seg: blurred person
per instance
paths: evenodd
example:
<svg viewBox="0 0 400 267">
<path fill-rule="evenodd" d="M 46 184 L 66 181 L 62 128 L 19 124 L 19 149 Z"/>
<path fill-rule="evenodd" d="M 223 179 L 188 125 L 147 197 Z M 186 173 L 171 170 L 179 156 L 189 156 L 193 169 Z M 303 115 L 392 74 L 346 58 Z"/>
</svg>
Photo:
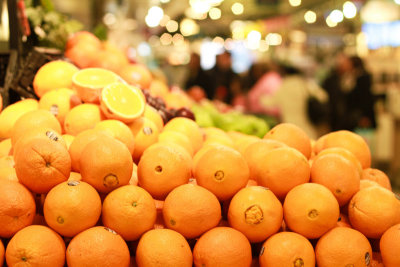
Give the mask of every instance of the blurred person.
<svg viewBox="0 0 400 267">
<path fill-rule="evenodd" d="M 185 83 L 185 89 L 189 91 L 194 90 L 195 92 L 199 92 L 203 90 L 207 98 L 212 99 L 213 97 L 213 92 L 210 90 L 211 86 L 209 74 L 201 68 L 200 59 L 200 55 L 196 53 L 193 52 L 191 55 L 190 61 L 188 65 L 188 77 Z"/>
<path fill-rule="evenodd" d="M 327 77 L 322 83 L 322 88 L 327 92 L 329 99 L 329 121 L 330 131 L 334 131 L 344 129 L 346 128 L 346 108 L 347 104 L 345 91 L 347 90 L 343 88 L 351 88 L 351 74 L 352 64 L 350 60 L 346 55 L 342 54 L 338 54 L 335 61 L 335 65 Z"/>
<path fill-rule="evenodd" d="M 303 129 L 311 139 L 316 139 L 320 136 L 325 133 L 325 128 L 323 124 L 314 125 L 309 116 L 309 98 L 312 97 L 323 103 L 327 103 L 328 97 L 324 90 L 317 85 L 314 81 L 306 78 L 299 69 L 291 66 L 284 66 L 282 72 L 283 78 L 278 90 L 272 95 L 262 95 L 261 100 L 262 104 L 267 107 L 270 106 L 279 108 L 281 122 L 292 123 Z"/>
<path fill-rule="evenodd" d="M 261 103 L 261 98 L 264 96 L 273 96 L 280 87 L 282 82 L 282 78 L 279 70 L 280 69 L 276 67 L 271 65 L 265 68 L 265 72 L 259 78 L 251 88 L 249 92 L 247 97 L 248 103 L 248 111 L 253 113 L 260 114 L 271 115 L 269 116 L 279 117 L 279 111 L 278 107 L 269 105 L 265 105 Z"/>
<path fill-rule="evenodd" d="M 238 74 L 234 73 L 232 69 L 232 64 L 231 55 L 227 50 L 216 56 L 216 65 L 210 70 L 209 75 L 210 73 L 209 79 L 210 83 L 205 89 L 210 98 L 221 101 L 226 103 L 231 104 L 235 98 L 242 95 L 242 91 L 241 80 Z"/>
<path fill-rule="evenodd" d="M 253 63 L 246 74 L 243 78 L 243 90 L 246 92 L 248 92 L 257 82 L 266 72 L 267 68 L 266 64 L 260 62 L 257 62 Z"/>
<path fill-rule="evenodd" d="M 357 128 L 376 128 L 376 120 L 374 108 L 374 97 L 372 93 L 372 76 L 366 69 L 363 61 L 360 57 L 354 56 L 349 58 L 351 63 L 352 85 L 346 93 L 346 108 L 347 118 L 345 127 L 349 130 L 354 130 Z"/>
</svg>

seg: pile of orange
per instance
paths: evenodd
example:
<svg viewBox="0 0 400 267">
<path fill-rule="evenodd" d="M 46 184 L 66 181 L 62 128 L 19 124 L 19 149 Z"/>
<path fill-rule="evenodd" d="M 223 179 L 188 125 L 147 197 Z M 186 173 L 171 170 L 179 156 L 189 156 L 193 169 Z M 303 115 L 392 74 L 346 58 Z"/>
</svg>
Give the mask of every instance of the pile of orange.
<svg viewBox="0 0 400 267">
<path fill-rule="evenodd" d="M 371 167 L 371 155 L 368 145 L 360 136 L 348 131 L 331 132 L 312 143 L 303 130 L 292 124 L 279 124 L 270 130 L 263 139 L 235 132 L 226 132 L 213 128 L 202 129 L 194 121 L 182 117 L 174 118 L 164 125 L 160 115 L 146 103 L 139 85 L 129 85 L 118 77 L 118 81 L 94 81 L 104 77 L 92 69 L 86 73 L 78 70 L 59 88 L 42 87 L 46 82 L 37 77 L 37 90 L 44 93 L 39 101 L 25 100 L 4 108 L 0 116 L 0 265 L 17 266 L 152 266 L 311 266 L 400 266 L 400 197 L 391 191 L 390 181 L 386 174 Z M 69 43 L 68 49 L 73 49 L 84 39 L 92 46 L 102 45 L 85 33 Z M 98 101 L 88 101 L 90 95 L 98 95 Z M 83 79 L 79 84 L 87 84 L 77 89 L 77 79 Z"/>
</svg>

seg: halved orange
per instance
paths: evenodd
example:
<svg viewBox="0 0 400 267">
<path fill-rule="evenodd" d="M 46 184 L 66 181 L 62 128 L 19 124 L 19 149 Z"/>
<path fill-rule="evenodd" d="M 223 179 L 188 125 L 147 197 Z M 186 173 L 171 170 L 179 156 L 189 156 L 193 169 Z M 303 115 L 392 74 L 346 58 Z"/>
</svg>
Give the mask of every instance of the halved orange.
<svg viewBox="0 0 400 267">
<path fill-rule="evenodd" d="M 76 91 L 78 95 L 82 100 L 83 102 L 92 103 L 99 103 L 100 97 L 101 92 L 103 88 L 109 84 L 117 82 L 121 80 L 119 76 L 113 72 L 109 70 L 98 68 L 87 68 L 79 71 L 72 76 L 72 81 L 73 87 Z"/>
<path fill-rule="evenodd" d="M 143 114 L 145 107 L 146 101 L 144 96 L 141 90 L 137 87 L 128 85 L 120 82 L 116 82 L 108 85 L 102 91 L 100 100 L 101 102 L 101 109 L 105 115 L 109 119 L 116 119 L 126 123 L 130 123 Z"/>
</svg>

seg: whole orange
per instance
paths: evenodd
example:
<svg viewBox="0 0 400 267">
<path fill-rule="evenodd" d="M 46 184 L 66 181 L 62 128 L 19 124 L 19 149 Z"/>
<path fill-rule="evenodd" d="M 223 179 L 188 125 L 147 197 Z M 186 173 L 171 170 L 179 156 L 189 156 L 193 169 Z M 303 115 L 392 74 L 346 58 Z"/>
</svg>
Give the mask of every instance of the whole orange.
<svg viewBox="0 0 400 267">
<path fill-rule="evenodd" d="M 173 189 L 168 195 L 165 200 L 163 208 L 163 213 L 164 221 L 167 227 L 180 233 L 186 238 L 194 238 L 199 236 L 205 232 L 217 226 L 221 218 L 221 207 L 219 202 L 215 195 L 203 187 L 191 184 L 185 184 Z"/>
<path fill-rule="evenodd" d="M 300 128 L 294 124 L 290 123 L 280 123 L 272 128 L 264 137 L 264 139 L 271 139 L 279 141 L 284 143 L 289 146 L 294 148 L 301 152 L 308 160 L 311 155 L 311 143 L 310 139 L 304 131 Z"/>
<path fill-rule="evenodd" d="M 105 226 L 115 230 L 117 232 L 127 241 L 138 240 L 142 234 L 151 229 L 152 229 L 156 220 L 156 208 L 154 200 L 148 192 L 138 186 L 130 185 L 126 185 L 115 190 L 108 194 L 104 200 L 102 211 L 102 221 Z M 132 225 L 136 225 L 133 228 Z"/>
<path fill-rule="evenodd" d="M 201 155 L 196 164 L 193 175 L 199 185 L 206 188 L 216 195 L 219 200 L 226 200 L 230 198 L 240 190 L 240 189 L 245 187 L 249 178 L 249 169 L 245 160 L 239 152 L 229 147 L 219 145 L 217 146 L 211 146 Z"/>
<path fill-rule="evenodd" d="M 299 266 L 308 267 L 315 267 L 315 258 L 314 249 L 309 240 L 299 234 L 292 232 L 281 232 L 273 235 L 265 241 L 261 249 L 259 259 L 260 263 L 260 267 L 273 267 L 277 266 L 286 267 L 295 267 Z"/>
<path fill-rule="evenodd" d="M 119 70 L 119 75 L 128 83 L 134 85 L 139 85 L 141 88 L 148 89 L 152 81 L 152 75 L 150 71 L 143 65 L 139 64 L 128 64 L 124 66 Z"/>
<path fill-rule="evenodd" d="M 314 161 L 316 158 L 317 157 L 322 156 L 326 154 L 337 154 L 344 157 L 355 164 L 361 176 L 363 170 L 360 162 L 356 156 L 351 152 L 347 149 L 342 147 L 329 147 L 331 148 L 327 148 L 320 151 L 313 159 Z"/>
<path fill-rule="evenodd" d="M 158 136 L 158 142 L 171 142 L 177 144 L 181 146 L 192 156 L 193 156 L 193 147 L 192 147 L 190 139 L 185 135 L 179 132 L 175 131 L 162 131 Z M 206 144 L 204 143 L 203 147 Z"/>
<path fill-rule="evenodd" d="M 188 243 L 182 235 L 170 229 L 154 229 L 145 233 L 140 240 L 136 252 L 136 262 L 139 267 L 173 267 L 177 266 L 184 267 L 191 267 L 193 262 L 192 253 Z"/>
<path fill-rule="evenodd" d="M 126 145 L 130 153 L 133 154 L 135 145 L 134 136 L 130 129 L 127 125 L 120 121 L 116 120 L 105 120 L 98 122 L 95 127 L 95 129 L 103 131 L 105 131 L 110 135 L 120 141 Z"/>
<path fill-rule="evenodd" d="M 21 148 L 25 148 L 31 140 L 36 138 L 40 138 L 53 141 L 60 144 L 66 148 L 67 148 L 67 145 L 61 134 L 48 127 L 38 127 L 36 128 L 30 129 L 29 131 L 23 134 L 15 144 L 12 149 L 13 151 L 13 156 L 14 154 L 15 158 L 21 149 Z"/>
<path fill-rule="evenodd" d="M 250 173 L 250 179 L 256 180 L 256 173 L 259 166 L 260 165 L 261 165 L 264 160 L 264 158 L 269 151 L 273 149 L 282 147 L 286 147 L 286 144 L 282 143 L 282 142 L 271 139 L 264 139 L 257 141 L 253 142 L 247 146 L 248 147 L 244 150 L 243 155 L 249 167 Z"/>
<path fill-rule="evenodd" d="M 400 223 L 400 201 L 393 192 L 379 186 L 373 186 L 371 187 L 365 188 L 356 193 L 351 200 L 348 206 L 348 213 L 350 222 L 354 229 L 359 231 L 369 238 L 379 238 L 387 229 L 396 224 Z"/>
<path fill-rule="evenodd" d="M 318 238 L 334 227 L 335 227 L 340 214 L 339 205 L 331 191 L 322 185 L 313 183 L 307 183 L 294 187 L 287 195 L 283 204 L 284 218 L 285 222 L 290 229 L 308 238 Z"/>
<path fill-rule="evenodd" d="M 82 41 L 80 41 L 66 50 L 65 53 L 65 57 L 66 57 L 71 60 L 74 64 L 80 68 L 88 68 L 95 59 L 96 58 L 99 51 L 101 51 L 101 47 L 94 42 L 86 42 L 86 40 Z"/>
<path fill-rule="evenodd" d="M 398 252 L 400 248 L 400 224 L 396 224 L 385 231 L 380 240 L 380 250 L 384 266 L 391 267 L 400 266 L 400 259 L 398 253 Z"/>
<path fill-rule="evenodd" d="M 115 267 L 115 266 L 128 267 L 130 262 L 130 253 L 127 245 L 123 238 L 114 231 L 104 226 L 97 226 L 88 229 L 78 234 L 72 239 L 67 248 L 66 255 L 67 265 L 71 267 L 92 266 Z"/>
<path fill-rule="evenodd" d="M 39 110 L 30 111 L 19 118 L 15 123 L 12 134 L 11 139 L 12 145 L 15 146 L 16 142 L 27 132 L 33 129 L 40 127 L 46 127 L 51 129 L 60 134 L 62 130 L 59 122 L 56 118 L 50 111 L 44 110 L 39 109 Z"/>
<path fill-rule="evenodd" d="M 150 85 L 149 90 L 152 96 L 160 97 L 165 98 L 166 94 L 167 96 L 169 92 L 169 88 L 166 83 L 161 80 L 157 79 L 153 79 Z"/>
<path fill-rule="evenodd" d="M 71 170 L 71 160 L 68 152 L 65 146 L 48 138 L 35 137 L 31 139 L 26 145 L 26 146 L 20 149 L 15 159 L 15 168 L 19 181 L 32 191 L 36 193 L 47 193 L 54 186 L 64 181 L 67 181 Z"/>
<path fill-rule="evenodd" d="M 70 36 L 67 41 L 66 45 L 66 49 L 69 49 L 79 44 L 80 43 L 88 43 L 93 45 L 100 49 L 101 47 L 101 42 L 93 33 L 86 31 L 79 31 Z"/>
<path fill-rule="evenodd" d="M 164 122 L 160 114 L 156 109 L 151 106 L 147 104 L 146 103 L 144 112 L 142 116 L 152 121 L 157 127 L 160 132 L 161 132 L 164 126 Z"/>
<path fill-rule="evenodd" d="M 32 224 L 36 211 L 36 205 L 33 196 L 29 190 L 21 184 L 17 182 L 4 179 L 0 179 L 0 237 L 9 238 L 13 236 L 17 232 L 23 228 L 27 226 Z"/>
<path fill-rule="evenodd" d="M 228 213 L 229 224 L 234 228 L 240 231 L 252 242 L 260 242 L 266 239 L 273 234 L 275 234 L 281 227 L 283 219 L 283 210 L 282 205 L 280 202 L 272 192 L 266 188 L 258 186 L 251 186 L 242 189 L 237 193 L 235 194 L 230 203 Z"/>
<path fill-rule="evenodd" d="M 64 122 L 64 127 L 65 133 L 75 136 L 81 132 L 85 130 L 94 128 L 97 123 L 101 121 L 104 117 L 101 113 L 99 106 L 94 104 L 82 104 L 73 108 L 66 114 Z"/>
<path fill-rule="evenodd" d="M 252 261 L 251 246 L 247 238 L 241 232 L 229 227 L 216 227 L 203 234 L 197 241 L 193 250 L 194 264 L 197 267 L 205 266 L 226 267 L 250 267 Z"/>
<path fill-rule="evenodd" d="M 371 152 L 368 145 L 364 139 L 360 136 L 355 133 L 345 130 L 341 130 L 339 131 L 331 132 L 319 138 L 316 142 L 314 147 L 314 151 L 318 154 L 322 150 L 327 148 L 336 147 L 341 147 L 346 149 L 353 153 L 357 158 L 360 162 L 363 169 L 370 167 L 371 163 Z"/>
<path fill-rule="evenodd" d="M 72 88 L 72 78 L 73 74 L 77 72 L 79 69 L 72 64 L 66 61 L 56 60 L 57 61 L 52 61 L 42 66 L 35 75 L 33 82 L 33 87 L 36 94 L 39 97 L 43 96 L 46 92 L 57 89 L 62 88 Z"/>
<path fill-rule="evenodd" d="M 163 199 L 175 188 L 180 185 L 187 183 L 191 175 L 192 160 L 189 154 L 181 147 L 172 143 L 156 143 L 145 150 L 138 164 L 138 179 L 139 185 L 149 192 L 155 199 Z"/>
<path fill-rule="evenodd" d="M 7 139 L 5 138 L 10 138 L 12 134 L 12 130 L 15 123 L 21 116 L 28 112 L 33 110 L 37 110 L 39 105 L 37 100 L 33 99 L 25 99 L 17 102 L 8 106 L 1 111 L 0 116 L 0 125 L 3 127 L 0 127 L 0 140 Z"/>
<path fill-rule="evenodd" d="M 352 162 L 339 154 L 330 153 L 332 154 L 318 155 L 313 161 L 311 169 L 311 182 L 322 184 L 328 188 L 334 195 L 338 201 L 340 206 L 343 206 L 347 204 L 355 193 L 359 191 L 360 185 L 360 175 L 356 165 Z"/>
<path fill-rule="evenodd" d="M 67 181 L 69 182 L 64 182 L 52 188 L 45 198 L 43 210 L 46 222 L 50 227 L 63 236 L 68 237 L 72 237 L 96 224 L 101 214 L 101 200 L 99 195 L 95 189 L 85 182 L 73 181 Z"/>
<path fill-rule="evenodd" d="M 283 200 L 289 191 L 296 186 L 308 182 L 310 178 L 310 166 L 304 155 L 294 148 L 288 147 L 280 147 L 264 152 L 262 156 L 258 159 L 257 164 L 252 164 L 252 177 L 256 180 L 259 185 L 269 188 L 279 199 Z"/>
<path fill-rule="evenodd" d="M 83 131 L 77 135 L 76 136 L 72 142 L 69 148 L 69 152 L 71 159 L 71 166 L 73 171 L 80 172 L 80 158 L 83 150 L 86 146 L 86 145 L 92 141 L 96 140 L 98 138 L 108 135 L 107 132 L 96 130 L 98 129 L 90 129 Z"/>
<path fill-rule="evenodd" d="M 135 148 L 133 152 L 133 158 L 136 163 L 138 163 L 143 153 L 148 147 L 157 142 L 159 134 L 159 130 L 156 124 L 152 121 L 143 116 L 144 117 L 140 117 L 133 122 L 128 125 L 129 128 L 134 137 L 135 141 Z"/>
<path fill-rule="evenodd" d="M 378 169 L 374 168 L 367 168 L 362 171 L 361 179 L 369 180 L 377 182 L 379 185 L 389 190 L 392 190 L 391 185 L 391 183 L 389 177 L 382 171 Z"/>
<path fill-rule="evenodd" d="M 6 260 L 8 266 L 46 266 L 63 267 L 65 263 L 65 245 L 63 239 L 54 231 L 47 227 L 39 225 L 32 225 L 27 227 L 26 227 L 15 234 L 10 241 L 6 249 Z"/>
<path fill-rule="evenodd" d="M 360 232 L 348 227 L 336 227 L 328 232 L 319 239 L 315 248 L 316 260 L 319 267 L 344 266 L 370 266 L 372 258 L 372 251 L 371 246 L 367 238 L 362 234 Z"/>
<path fill-rule="evenodd" d="M 199 127 L 196 123 L 196 122 L 187 118 L 181 117 L 176 117 L 169 121 L 164 127 L 163 131 L 177 131 L 187 136 L 189 139 L 192 145 L 193 151 L 196 152 L 199 150 L 202 145 L 203 141 L 203 135 Z"/>
<path fill-rule="evenodd" d="M 82 176 L 82 180 L 90 184 L 98 191 L 102 193 L 107 193 L 121 186 L 129 184 L 132 175 L 133 163 L 131 155 L 126 145 L 119 141 L 109 136 L 103 136 L 105 137 L 100 137 L 88 143 L 82 151 L 80 158 L 80 172 Z"/>
<path fill-rule="evenodd" d="M 71 98 L 77 97 L 76 92 L 70 89 L 66 88 L 62 88 L 60 89 L 53 90 L 44 94 L 39 101 L 39 109 L 48 111 L 56 117 L 61 125 L 64 125 L 65 115 L 73 108 L 73 104 Z"/>
<path fill-rule="evenodd" d="M 121 51 L 117 51 L 105 50 L 103 49 L 103 50 L 99 50 L 96 56 L 97 57 L 94 57 L 92 62 L 90 62 L 89 67 L 103 68 L 106 69 L 110 70 L 116 73 L 119 73 L 119 71 L 124 65 L 128 64 L 128 62 L 126 57 Z"/>
</svg>

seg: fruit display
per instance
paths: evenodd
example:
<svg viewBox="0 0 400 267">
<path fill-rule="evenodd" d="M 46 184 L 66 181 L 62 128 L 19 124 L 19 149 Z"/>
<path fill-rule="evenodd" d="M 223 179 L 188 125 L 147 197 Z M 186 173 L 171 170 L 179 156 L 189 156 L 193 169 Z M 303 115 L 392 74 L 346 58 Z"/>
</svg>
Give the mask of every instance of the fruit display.
<svg viewBox="0 0 400 267">
<path fill-rule="evenodd" d="M 87 32 L 72 36 L 67 47 L 67 55 L 80 69 L 67 62 L 48 63 L 35 79 L 39 100 L 25 99 L 4 108 L 0 115 L 0 266 L 105 266 L 172 267 L 181 266 L 296 267 L 377 266 L 400 267 L 398 252 L 400 245 L 400 197 L 392 191 L 388 176 L 371 165 L 371 152 L 365 140 L 355 133 L 343 130 L 329 133 L 313 141 L 295 124 L 281 123 L 271 128 L 250 116 L 235 112 L 225 113 L 218 111 L 208 101 L 197 105 L 182 91 L 168 88 L 162 81 L 153 79 L 144 66 L 125 67 L 128 63 L 118 51 L 119 69 L 112 61 L 99 64 L 91 63 L 91 54 L 82 60 L 77 55 L 86 45 L 111 54 L 116 49 L 99 41 Z M 59 80 L 57 84 L 45 78 L 54 71 Z M 207 125 L 203 115 L 208 116 L 212 124 Z M 213 110 L 203 114 L 202 109 Z"/>
<path fill-rule="evenodd" d="M 264 119 L 254 116 L 255 115 L 243 114 L 242 112 L 233 110 L 226 109 L 226 105 L 221 109 L 216 108 L 221 104 L 217 103 L 217 105 L 207 100 L 202 100 L 200 103 L 193 106 L 192 110 L 195 116 L 196 121 L 200 127 L 216 127 L 221 129 L 225 131 L 235 131 L 243 133 L 250 135 L 254 135 L 262 138 L 266 134 L 270 127 L 268 123 Z"/>
</svg>

